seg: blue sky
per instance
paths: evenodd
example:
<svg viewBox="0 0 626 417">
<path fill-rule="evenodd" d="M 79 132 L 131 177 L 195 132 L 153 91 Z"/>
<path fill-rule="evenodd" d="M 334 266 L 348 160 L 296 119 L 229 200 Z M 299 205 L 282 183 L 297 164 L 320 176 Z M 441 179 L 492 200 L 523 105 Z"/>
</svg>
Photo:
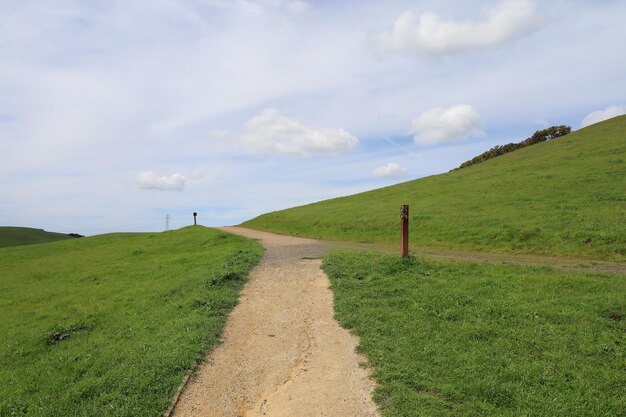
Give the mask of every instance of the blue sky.
<svg viewBox="0 0 626 417">
<path fill-rule="evenodd" d="M 625 1 L 440 0 L 434 1 L 171 0 L 18 2 L 0 0 L 0 225 L 41 227 L 47 230 L 93 234 L 115 231 L 163 231 L 167 213 L 174 228 L 189 224 L 196 210 L 203 225 L 235 224 L 265 212 L 367 190 L 447 171 L 494 145 L 525 139 L 536 130 L 555 124 L 579 126 L 626 112 Z"/>
</svg>

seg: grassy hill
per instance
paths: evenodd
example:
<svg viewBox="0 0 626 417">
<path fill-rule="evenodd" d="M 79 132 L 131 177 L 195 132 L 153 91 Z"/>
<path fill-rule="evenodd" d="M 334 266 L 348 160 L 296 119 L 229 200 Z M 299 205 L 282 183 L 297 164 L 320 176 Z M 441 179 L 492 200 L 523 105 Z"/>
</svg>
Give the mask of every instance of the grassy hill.
<svg viewBox="0 0 626 417">
<path fill-rule="evenodd" d="M 447 248 L 560 255 L 623 260 L 626 256 L 626 115 L 587 127 L 563 137 L 522 149 L 473 166 L 448 173 L 424 178 L 372 191 L 262 215 L 243 224 L 249 228 L 334 240 L 381 242 L 396 242 L 399 237 L 399 208 L 401 204 L 410 204 L 410 240 L 420 245 Z"/>
<path fill-rule="evenodd" d="M 217 342 L 226 317 L 234 306 L 249 271 L 263 253 L 261 246 L 246 239 L 198 226 L 164 233 L 120 233 L 25 247 L 13 247 L 0 249 L 0 381 L 0 416 L 154 416 L 163 414 L 186 372 Z"/>
<path fill-rule="evenodd" d="M 45 243 L 62 240 L 71 239 L 73 238 L 66 234 L 52 232 L 48 232 L 42 229 L 38 229 L 22 227 L 0 227 L 0 248 L 4 247 L 35 244 Z"/>
<path fill-rule="evenodd" d="M 355 251 L 334 251 L 325 255 L 323 267 L 330 278 L 335 298 L 335 316 L 341 324 L 360 337 L 359 351 L 366 355 L 378 385 L 374 397 L 384 417 L 440 416 L 444 417 L 481 416 L 485 417 L 552 416 L 584 417 L 624 415 L 626 400 L 623 394 L 626 378 L 624 347 L 626 327 L 626 276 L 557 270 L 552 268 L 455 262 L 442 262 Z"/>
</svg>

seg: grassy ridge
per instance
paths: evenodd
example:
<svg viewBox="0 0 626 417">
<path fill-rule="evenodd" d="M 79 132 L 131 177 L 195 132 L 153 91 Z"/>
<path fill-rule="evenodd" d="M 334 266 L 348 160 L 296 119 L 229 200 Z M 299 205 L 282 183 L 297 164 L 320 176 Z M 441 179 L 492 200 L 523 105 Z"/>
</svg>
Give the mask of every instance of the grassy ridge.
<svg viewBox="0 0 626 417">
<path fill-rule="evenodd" d="M 622 416 L 626 406 L 623 390 L 626 383 L 626 367 L 624 361 L 624 333 L 626 329 L 626 280 L 619 276 L 565 272 L 544 267 L 538 268 L 499 265 L 431 262 L 374 254 L 341 251 L 326 254 L 323 267 L 330 277 L 335 297 L 336 316 L 340 323 L 360 336 L 360 351 L 365 353 L 380 385 L 374 396 L 385 417 L 433 416 Z"/>
<path fill-rule="evenodd" d="M 408 182 L 364 193 L 266 214 L 244 223 L 247 227 L 289 234 L 336 240 L 383 242 L 397 241 L 399 232 L 399 205 L 410 204 L 411 216 L 411 241 L 422 245 L 450 248 L 590 257 L 622 260 L 626 258 L 626 115 L 582 129 L 563 137 L 522 149 L 461 170 Z"/>
<path fill-rule="evenodd" d="M 0 227 L 0 248 L 5 247 L 14 246 L 35 244 L 52 242 L 61 240 L 72 239 L 72 237 L 66 234 L 45 231 L 41 229 L 28 228 L 22 227 Z"/>
<path fill-rule="evenodd" d="M 4 248 L 0 250 L 0 326 L 0 415 L 57 416 L 154 416 L 163 413 L 186 371 L 217 341 L 226 317 L 236 303 L 239 291 L 252 267 L 259 259 L 263 251 L 259 244 L 199 226 L 159 234 L 115 234 L 29 247 Z"/>
</svg>

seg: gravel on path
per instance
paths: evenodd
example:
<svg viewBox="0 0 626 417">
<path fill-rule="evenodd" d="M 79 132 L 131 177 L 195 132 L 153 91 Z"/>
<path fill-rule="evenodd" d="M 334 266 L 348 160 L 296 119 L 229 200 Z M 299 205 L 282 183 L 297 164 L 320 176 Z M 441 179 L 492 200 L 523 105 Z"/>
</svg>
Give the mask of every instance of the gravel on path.
<svg viewBox="0 0 626 417">
<path fill-rule="evenodd" d="M 235 227 L 228 227 L 221 230 L 259 240 L 267 249 L 265 256 L 253 271 L 225 327 L 223 341 L 210 355 L 185 386 L 174 408 L 174 416 L 255 417 L 259 416 L 294 417 L 322 416 L 333 417 L 360 417 L 379 416 L 379 411 L 371 399 L 375 384 L 370 378 L 368 369 L 362 366 L 366 359 L 354 351 L 359 340 L 347 330 L 340 327 L 334 318 L 332 294 L 329 279 L 321 269 L 321 261 L 316 258 L 332 245 L 313 240 L 279 235 Z"/>
</svg>

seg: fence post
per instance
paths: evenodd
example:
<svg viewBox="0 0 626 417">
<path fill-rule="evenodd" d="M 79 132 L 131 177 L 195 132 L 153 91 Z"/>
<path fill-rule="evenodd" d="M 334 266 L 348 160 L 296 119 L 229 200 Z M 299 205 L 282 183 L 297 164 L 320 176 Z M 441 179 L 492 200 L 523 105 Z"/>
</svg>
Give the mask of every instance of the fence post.
<svg viewBox="0 0 626 417">
<path fill-rule="evenodd" d="M 406 258 L 409 254 L 408 244 L 409 234 L 409 205 L 402 205 L 400 210 L 401 226 L 401 256 Z"/>
</svg>

